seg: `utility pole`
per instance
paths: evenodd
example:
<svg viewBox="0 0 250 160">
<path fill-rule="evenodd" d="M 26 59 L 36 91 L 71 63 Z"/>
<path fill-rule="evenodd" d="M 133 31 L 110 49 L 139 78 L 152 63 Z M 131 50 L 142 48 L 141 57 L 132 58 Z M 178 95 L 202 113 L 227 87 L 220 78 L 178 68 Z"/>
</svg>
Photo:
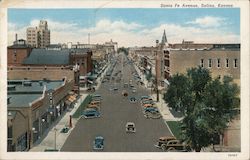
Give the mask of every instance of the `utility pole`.
<svg viewBox="0 0 250 160">
<path fill-rule="evenodd" d="M 90 44 L 90 33 L 88 33 L 88 44 Z"/>
<path fill-rule="evenodd" d="M 160 51 L 161 53 L 161 48 L 160 50 L 159 46 L 156 52 L 156 68 L 155 66 L 156 71 L 155 86 L 157 97 L 157 102 L 159 102 L 159 97 L 158 82 L 158 75 L 159 77 L 158 67 L 160 64 L 159 60 L 160 61 L 159 55 L 158 55 Z"/>
</svg>

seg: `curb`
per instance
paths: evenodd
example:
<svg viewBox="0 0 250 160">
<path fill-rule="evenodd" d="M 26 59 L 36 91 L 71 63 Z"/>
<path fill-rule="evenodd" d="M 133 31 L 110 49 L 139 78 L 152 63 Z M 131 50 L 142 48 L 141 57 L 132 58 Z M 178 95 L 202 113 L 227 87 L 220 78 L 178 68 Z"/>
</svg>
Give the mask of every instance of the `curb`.
<svg viewBox="0 0 250 160">
<path fill-rule="evenodd" d="M 172 132 L 169 126 L 168 125 L 166 120 L 164 120 L 164 122 L 166 125 L 172 136 L 175 136 Z"/>
</svg>

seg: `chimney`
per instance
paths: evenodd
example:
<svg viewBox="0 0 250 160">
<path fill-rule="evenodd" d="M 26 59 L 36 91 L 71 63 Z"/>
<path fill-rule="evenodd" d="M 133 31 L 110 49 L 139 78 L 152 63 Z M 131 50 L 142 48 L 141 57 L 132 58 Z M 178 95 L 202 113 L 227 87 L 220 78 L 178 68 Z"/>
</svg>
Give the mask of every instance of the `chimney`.
<svg viewBox="0 0 250 160">
<path fill-rule="evenodd" d="M 16 32 L 15 37 L 15 41 L 17 41 L 18 37 Z"/>
</svg>

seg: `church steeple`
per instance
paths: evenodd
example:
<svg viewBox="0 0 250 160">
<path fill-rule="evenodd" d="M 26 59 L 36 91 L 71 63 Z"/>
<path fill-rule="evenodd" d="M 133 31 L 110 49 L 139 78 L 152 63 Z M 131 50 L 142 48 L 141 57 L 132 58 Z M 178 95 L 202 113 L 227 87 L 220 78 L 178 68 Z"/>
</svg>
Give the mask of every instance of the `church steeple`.
<svg viewBox="0 0 250 160">
<path fill-rule="evenodd" d="M 165 28 L 164 31 L 162 38 L 162 42 L 160 43 L 165 44 L 167 43 L 167 39 L 165 31 Z"/>
</svg>

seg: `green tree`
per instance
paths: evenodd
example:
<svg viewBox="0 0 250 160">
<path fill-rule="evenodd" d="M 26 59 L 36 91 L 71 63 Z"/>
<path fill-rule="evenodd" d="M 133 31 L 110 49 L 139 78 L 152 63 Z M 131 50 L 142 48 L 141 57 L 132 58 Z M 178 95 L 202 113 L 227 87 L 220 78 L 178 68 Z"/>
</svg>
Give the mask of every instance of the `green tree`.
<svg viewBox="0 0 250 160">
<path fill-rule="evenodd" d="M 188 70 L 186 75 L 182 74 L 177 74 L 173 76 L 170 80 L 170 85 L 167 91 L 164 96 L 165 101 L 168 103 L 168 106 L 174 109 L 183 113 L 184 117 L 182 121 L 182 136 L 183 140 L 190 144 L 193 149 L 198 152 L 200 151 L 202 147 L 206 147 L 214 143 L 214 139 L 215 135 L 220 135 L 227 128 L 227 124 L 237 115 L 240 103 L 238 96 L 239 92 L 239 89 L 237 85 L 232 83 L 232 78 L 225 76 L 222 81 L 218 78 L 212 80 L 209 70 L 199 67 L 197 68 L 193 68 Z"/>
<path fill-rule="evenodd" d="M 122 47 L 120 48 L 118 48 L 118 54 L 120 52 L 124 52 L 125 55 L 128 55 L 128 48 Z"/>
</svg>

